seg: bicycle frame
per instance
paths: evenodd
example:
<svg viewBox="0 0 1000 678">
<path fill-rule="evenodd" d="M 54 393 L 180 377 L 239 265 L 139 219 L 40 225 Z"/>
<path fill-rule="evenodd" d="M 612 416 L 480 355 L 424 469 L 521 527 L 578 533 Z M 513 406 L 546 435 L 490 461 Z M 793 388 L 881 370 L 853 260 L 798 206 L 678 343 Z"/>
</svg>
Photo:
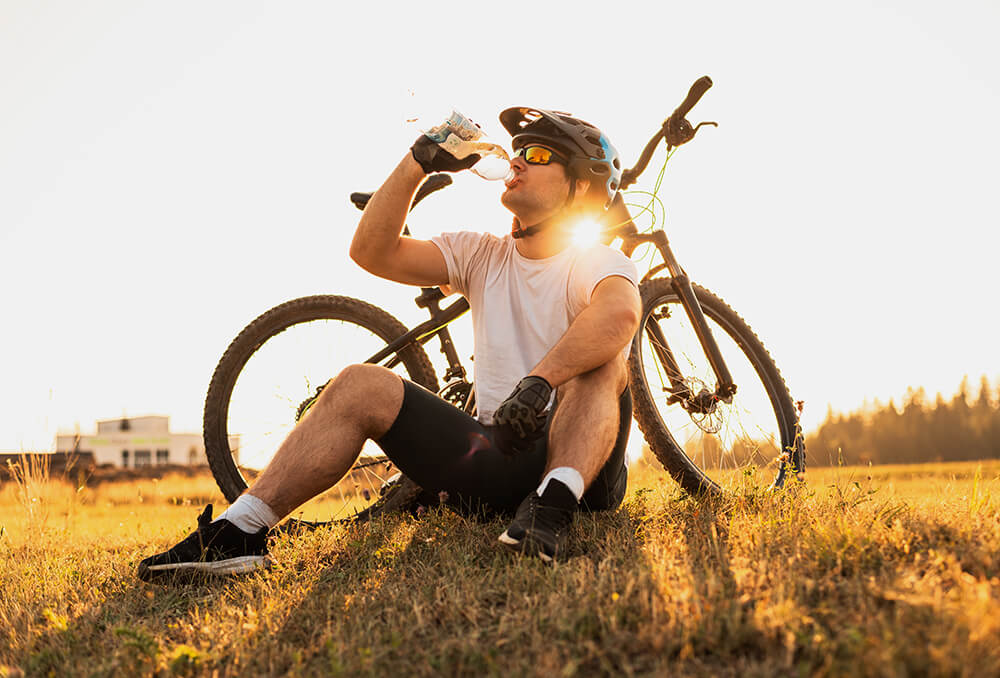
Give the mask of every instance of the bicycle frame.
<svg viewBox="0 0 1000 678">
<path fill-rule="evenodd" d="M 444 376 L 446 382 L 456 378 L 464 379 L 467 371 L 461 364 L 449 332 L 446 326 L 469 310 L 469 301 L 463 297 L 442 310 L 439 303 L 445 296 L 440 289 L 436 288 L 421 288 L 423 293 L 415 299 L 417 306 L 428 309 L 431 318 L 418 325 L 393 341 L 365 361 L 366 363 L 379 364 L 389 356 L 394 356 L 385 366 L 392 368 L 401 362 L 397 354 L 408 345 L 415 342 L 423 345 L 437 335 L 441 342 L 441 351 L 445 354 L 449 367 Z"/>
</svg>

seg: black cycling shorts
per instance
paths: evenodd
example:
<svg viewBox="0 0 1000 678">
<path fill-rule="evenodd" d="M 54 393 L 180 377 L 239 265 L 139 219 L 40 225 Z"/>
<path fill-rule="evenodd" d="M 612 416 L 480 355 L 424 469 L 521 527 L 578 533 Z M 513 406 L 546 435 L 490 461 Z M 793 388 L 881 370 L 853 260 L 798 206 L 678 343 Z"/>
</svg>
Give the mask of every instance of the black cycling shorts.
<svg viewBox="0 0 1000 678">
<path fill-rule="evenodd" d="M 441 491 L 448 492 L 448 503 L 476 510 L 508 512 L 516 508 L 527 495 L 539 486 L 546 464 L 547 429 L 530 450 L 509 458 L 494 445 L 494 426 L 486 426 L 456 407 L 417 384 L 404 380 L 404 395 L 400 412 L 389 430 L 376 442 L 400 470 L 423 488 L 435 494 Z M 630 427 L 632 404 L 630 392 L 627 387 L 619 399 L 619 431 L 610 457 L 582 498 L 581 506 L 585 510 L 604 510 L 616 508 L 624 497 L 627 480 L 625 452 Z"/>
</svg>

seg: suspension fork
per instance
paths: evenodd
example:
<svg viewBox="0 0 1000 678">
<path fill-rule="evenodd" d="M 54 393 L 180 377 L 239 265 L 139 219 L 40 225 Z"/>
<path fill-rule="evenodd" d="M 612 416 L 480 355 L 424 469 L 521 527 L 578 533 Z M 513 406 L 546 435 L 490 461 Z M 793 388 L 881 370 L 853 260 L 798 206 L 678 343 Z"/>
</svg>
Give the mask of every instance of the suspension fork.
<svg viewBox="0 0 1000 678">
<path fill-rule="evenodd" d="M 666 233 L 662 230 L 653 232 L 650 239 L 662 255 L 664 262 L 663 266 L 670 272 L 672 286 L 678 295 L 716 377 L 717 383 L 715 395 L 724 402 L 730 402 L 736 391 L 736 387 L 694 292 L 690 279 L 676 259 L 670 247 Z M 679 367 L 658 324 L 654 323 L 649 330 L 653 340 L 655 351 L 668 371 L 671 382 L 676 392 L 684 388 Z M 663 267 L 657 267 L 651 274 Z"/>
</svg>

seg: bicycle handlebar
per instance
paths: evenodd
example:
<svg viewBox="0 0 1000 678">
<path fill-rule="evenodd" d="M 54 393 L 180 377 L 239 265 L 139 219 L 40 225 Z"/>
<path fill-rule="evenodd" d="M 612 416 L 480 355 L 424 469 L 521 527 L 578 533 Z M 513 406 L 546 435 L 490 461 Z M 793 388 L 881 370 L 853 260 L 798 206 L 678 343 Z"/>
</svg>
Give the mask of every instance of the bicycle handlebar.
<svg viewBox="0 0 1000 678">
<path fill-rule="evenodd" d="M 697 127 L 693 127 L 685 118 L 686 114 L 694 107 L 713 83 L 709 76 L 701 76 L 691 87 L 685 99 L 662 124 L 660 129 L 647 143 L 634 167 L 623 172 L 620 189 L 624 190 L 632 185 L 646 168 L 660 141 L 666 139 L 669 148 L 678 146 L 691 140 L 697 131 Z"/>
<path fill-rule="evenodd" d="M 677 119 L 685 117 L 690 110 L 696 105 L 701 98 L 713 84 L 712 79 L 708 76 L 701 76 L 691 87 L 687 96 L 678 108 L 674 112 L 670 117 Z"/>
</svg>

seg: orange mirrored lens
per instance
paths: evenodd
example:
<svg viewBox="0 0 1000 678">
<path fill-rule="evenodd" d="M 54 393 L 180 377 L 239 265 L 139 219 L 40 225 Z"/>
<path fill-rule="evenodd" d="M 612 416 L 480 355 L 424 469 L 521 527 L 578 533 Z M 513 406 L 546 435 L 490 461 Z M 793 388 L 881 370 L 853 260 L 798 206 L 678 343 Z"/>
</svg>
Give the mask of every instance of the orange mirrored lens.
<svg viewBox="0 0 1000 678">
<path fill-rule="evenodd" d="M 546 165 L 554 161 L 559 162 L 563 162 L 558 154 L 550 149 L 540 146 L 526 146 L 516 150 L 514 157 L 523 157 L 528 164 Z"/>
<path fill-rule="evenodd" d="M 530 164 L 545 165 L 552 161 L 553 152 L 549 149 L 538 146 L 530 146 L 524 149 L 524 159 Z"/>
</svg>

